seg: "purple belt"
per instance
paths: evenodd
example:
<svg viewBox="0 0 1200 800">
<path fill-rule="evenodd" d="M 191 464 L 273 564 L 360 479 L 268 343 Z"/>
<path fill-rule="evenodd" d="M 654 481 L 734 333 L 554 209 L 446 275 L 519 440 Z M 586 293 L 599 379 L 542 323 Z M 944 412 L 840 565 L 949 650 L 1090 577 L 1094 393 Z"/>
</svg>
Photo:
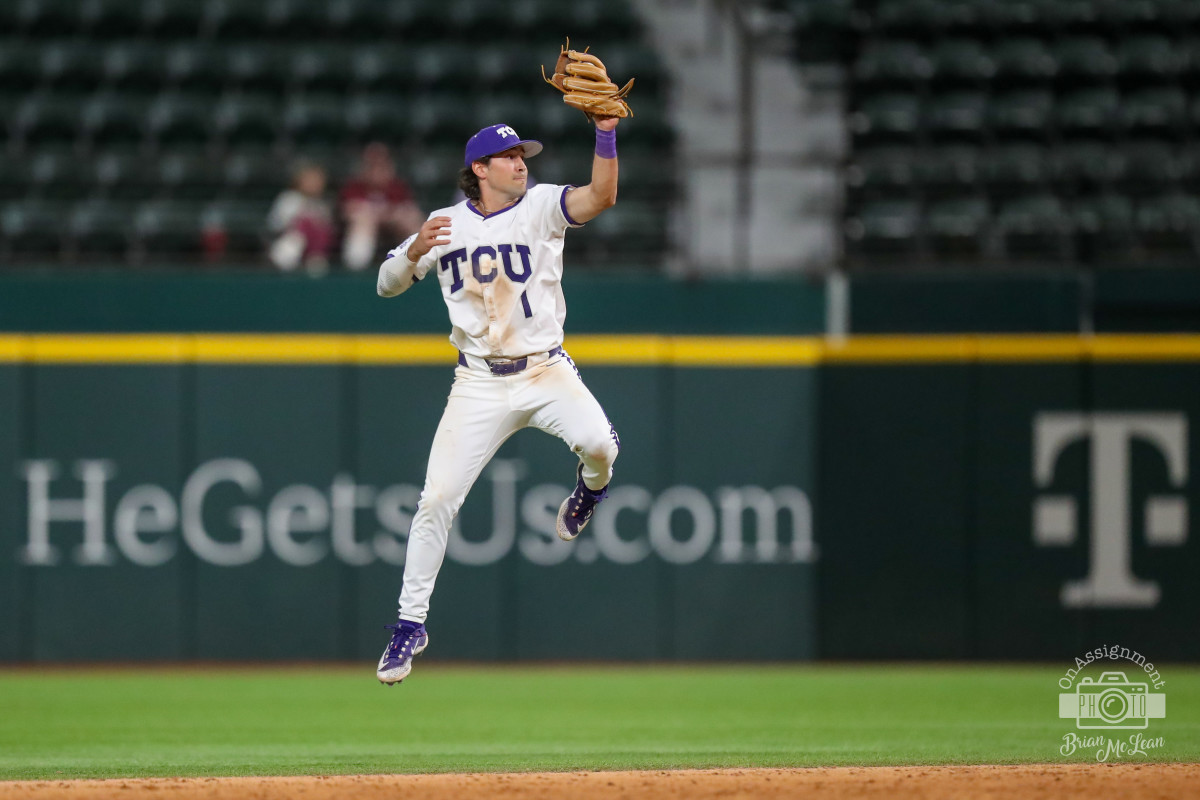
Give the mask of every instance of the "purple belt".
<svg viewBox="0 0 1200 800">
<path fill-rule="evenodd" d="M 484 359 L 494 376 L 504 376 L 519 373 L 526 369 L 528 365 L 528 356 L 513 360 L 492 360 Z M 547 356 L 551 358 L 564 352 L 561 346 L 548 351 Z M 458 364 L 465 367 L 469 366 L 464 353 L 458 352 Z"/>
</svg>

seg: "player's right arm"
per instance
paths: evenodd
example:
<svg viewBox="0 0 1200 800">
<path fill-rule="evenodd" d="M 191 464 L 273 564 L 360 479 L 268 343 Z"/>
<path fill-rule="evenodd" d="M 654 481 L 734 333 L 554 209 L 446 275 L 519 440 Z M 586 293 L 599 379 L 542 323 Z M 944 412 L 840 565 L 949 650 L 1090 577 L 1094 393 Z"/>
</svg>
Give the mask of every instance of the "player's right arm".
<svg viewBox="0 0 1200 800">
<path fill-rule="evenodd" d="M 377 283 L 377 293 L 382 297 L 391 297 L 401 294 L 422 278 L 429 268 L 428 264 L 421 265 L 421 261 L 435 246 L 449 244 L 450 217 L 436 216 L 428 219 L 417 232 L 404 241 L 401 245 L 390 251 L 381 266 Z"/>
</svg>

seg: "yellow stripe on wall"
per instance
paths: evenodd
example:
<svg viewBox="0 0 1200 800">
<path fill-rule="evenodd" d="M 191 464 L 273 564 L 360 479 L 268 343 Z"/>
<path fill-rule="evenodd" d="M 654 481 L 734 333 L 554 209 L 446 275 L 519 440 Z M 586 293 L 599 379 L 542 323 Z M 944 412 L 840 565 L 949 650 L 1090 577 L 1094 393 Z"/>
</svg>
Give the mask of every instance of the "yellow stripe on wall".
<svg viewBox="0 0 1200 800">
<path fill-rule="evenodd" d="M 737 368 L 800 367 L 824 364 L 901 364 L 986 362 L 1045 363 L 1078 361 L 1123 362 L 1200 361 L 1200 334 L 1149 334 L 1135 335 L 859 336 L 836 340 L 813 336 L 779 337 L 729 336 L 593 335 L 568 336 L 565 347 L 580 364 L 615 366 L 656 366 Z M 453 365 L 457 353 L 444 335 L 306 334 L 66 334 L 0 334 L 0 363 L 91 364 L 203 363 L 208 364 L 298 364 Z"/>
</svg>

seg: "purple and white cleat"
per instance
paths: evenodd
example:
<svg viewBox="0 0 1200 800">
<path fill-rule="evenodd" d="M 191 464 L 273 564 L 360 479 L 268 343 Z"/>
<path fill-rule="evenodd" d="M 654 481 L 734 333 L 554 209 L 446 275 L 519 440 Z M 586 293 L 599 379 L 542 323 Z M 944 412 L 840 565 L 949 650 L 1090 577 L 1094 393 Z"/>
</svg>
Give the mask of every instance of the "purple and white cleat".
<svg viewBox="0 0 1200 800">
<path fill-rule="evenodd" d="M 589 521 L 597 504 L 607 497 L 607 486 L 599 490 L 591 490 L 584 483 L 582 477 L 582 462 L 577 469 L 577 486 L 570 496 L 563 502 L 559 510 L 556 522 L 556 528 L 559 538 L 565 541 L 570 541 L 576 538 Z"/>
<path fill-rule="evenodd" d="M 390 686 L 400 682 L 411 672 L 413 657 L 423 652 L 428 645 L 429 637 L 423 624 L 401 619 L 398 623 L 384 627 L 393 631 L 392 637 L 379 662 L 377 669 L 377 677 L 380 682 Z"/>
</svg>

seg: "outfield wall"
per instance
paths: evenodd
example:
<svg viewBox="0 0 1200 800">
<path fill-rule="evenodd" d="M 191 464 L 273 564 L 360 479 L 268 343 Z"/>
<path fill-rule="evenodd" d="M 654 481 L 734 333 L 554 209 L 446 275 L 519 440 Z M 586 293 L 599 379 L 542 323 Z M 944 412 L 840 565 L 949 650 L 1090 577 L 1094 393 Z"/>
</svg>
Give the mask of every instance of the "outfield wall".
<svg viewBox="0 0 1200 800">
<path fill-rule="evenodd" d="M 1083 294 L 1060 288 L 1030 310 L 1038 285 L 972 293 L 1017 300 L 975 313 L 985 330 L 1043 328 L 1039 334 L 820 337 L 824 300 L 821 286 L 623 285 L 598 283 L 567 298 L 582 327 L 566 344 L 623 438 L 616 485 L 582 540 L 568 546 L 553 539 L 553 514 L 573 480 L 572 458 L 558 440 L 530 430 L 507 442 L 463 508 L 429 618 L 440 657 L 478 659 L 1066 658 L 1100 643 L 1128 645 L 1159 660 L 1200 657 L 1189 624 L 1199 610 L 1198 552 L 1189 511 L 1196 506 L 1194 407 L 1200 403 L 1200 337 L 1054 333 L 1079 316 Z M 234 295 L 235 278 L 152 278 L 171 290 L 132 296 L 123 276 L 93 284 L 89 323 L 56 317 L 55 298 L 84 314 L 80 284 L 27 278 L 0 299 L 0 462 L 13 465 L 0 484 L 0 606 L 11 611 L 0 631 L 0 659 L 371 658 L 400 588 L 404 538 L 454 367 L 444 333 L 387 332 L 380 308 L 394 309 L 400 330 L 439 305 L 432 291 L 385 302 L 366 293 L 367 281 L 284 282 L 282 306 L 259 278 Z M 636 333 L 637 318 L 604 312 L 631 294 L 647 331 Z M 130 323 L 158 307 L 155 333 Z M 906 325 L 879 312 L 876 327 Z M 250 315 L 254 297 L 272 308 Z M 712 327 L 733 321 L 738 335 Z"/>
</svg>

